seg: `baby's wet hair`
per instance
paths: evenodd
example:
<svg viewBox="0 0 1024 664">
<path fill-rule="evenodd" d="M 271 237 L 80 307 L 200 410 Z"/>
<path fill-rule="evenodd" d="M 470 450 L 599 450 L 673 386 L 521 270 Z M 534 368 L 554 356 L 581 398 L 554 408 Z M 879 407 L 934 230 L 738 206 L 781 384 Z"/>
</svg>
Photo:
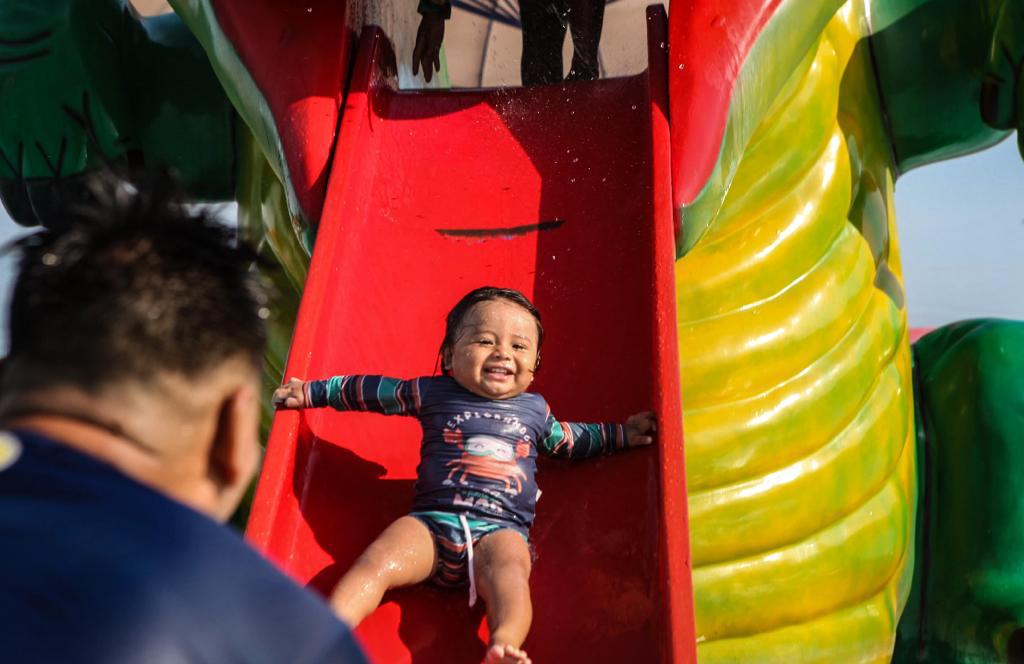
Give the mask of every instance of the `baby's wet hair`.
<svg viewBox="0 0 1024 664">
<path fill-rule="evenodd" d="M 465 317 L 476 304 L 483 302 L 497 300 L 505 300 L 520 306 L 533 316 L 536 324 L 538 334 L 537 361 L 534 371 L 540 368 L 540 351 L 544 338 L 544 330 L 539 311 L 528 298 L 519 291 L 514 289 L 485 286 L 469 292 L 447 313 L 445 335 L 439 350 L 439 359 L 443 375 L 448 376 L 450 368 L 446 359 L 446 353 L 450 355 L 454 347 L 458 333 L 462 326 Z"/>
</svg>

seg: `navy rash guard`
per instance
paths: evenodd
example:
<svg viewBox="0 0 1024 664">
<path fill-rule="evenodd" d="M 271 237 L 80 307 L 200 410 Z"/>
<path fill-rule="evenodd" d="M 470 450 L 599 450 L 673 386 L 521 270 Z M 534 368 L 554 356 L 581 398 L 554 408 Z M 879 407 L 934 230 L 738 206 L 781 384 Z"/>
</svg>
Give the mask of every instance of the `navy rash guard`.
<svg viewBox="0 0 1024 664">
<path fill-rule="evenodd" d="M 449 376 L 424 377 L 408 380 L 369 375 L 352 375 L 305 383 L 307 402 L 312 408 L 329 406 L 339 410 L 369 411 L 390 415 L 408 415 L 418 418 L 423 432 L 413 512 L 438 511 L 465 513 L 473 516 L 507 522 L 526 530 L 532 525 L 539 491 L 535 480 L 537 452 L 556 457 L 579 459 L 615 452 L 627 446 L 623 425 L 561 422 L 555 419 L 542 395 L 527 392 L 508 399 L 492 400 L 471 393 Z"/>
<path fill-rule="evenodd" d="M 108 465 L 40 435 L 0 431 L 0 661 L 15 664 L 140 664 L 232 663 L 261 664 L 365 664 L 365 658 L 349 631 L 314 594 L 294 584 L 232 531 L 201 514 L 137 482 Z"/>
</svg>

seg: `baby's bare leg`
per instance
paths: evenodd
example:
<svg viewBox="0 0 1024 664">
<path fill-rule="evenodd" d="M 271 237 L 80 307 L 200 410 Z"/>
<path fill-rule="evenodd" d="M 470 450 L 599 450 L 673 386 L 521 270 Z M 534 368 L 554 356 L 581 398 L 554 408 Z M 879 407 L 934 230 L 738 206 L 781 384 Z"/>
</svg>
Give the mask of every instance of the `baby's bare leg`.
<svg viewBox="0 0 1024 664">
<path fill-rule="evenodd" d="M 516 531 L 504 529 L 483 537 L 475 548 L 476 556 L 476 580 L 480 595 L 487 604 L 488 623 L 490 628 L 490 646 L 485 662 L 494 662 L 527 664 L 530 660 L 520 647 L 528 632 L 532 619 L 532 607 L 528 582 L 531 566 L 529 549 L 524 539 Z"/>
<path fill-rule="evenodd" d="M 436 566 L 436 553 L 432 535 L 424 524 L 414 517 L 406 516 L 398 519 L 382 532 L 341 579 L 330 597 L 330 603 L 336 614 L 349 626 L 354 627 L 377 608 L 384 594 L 388 589 L 420 583 L 432 575 Z"/>
</svg>

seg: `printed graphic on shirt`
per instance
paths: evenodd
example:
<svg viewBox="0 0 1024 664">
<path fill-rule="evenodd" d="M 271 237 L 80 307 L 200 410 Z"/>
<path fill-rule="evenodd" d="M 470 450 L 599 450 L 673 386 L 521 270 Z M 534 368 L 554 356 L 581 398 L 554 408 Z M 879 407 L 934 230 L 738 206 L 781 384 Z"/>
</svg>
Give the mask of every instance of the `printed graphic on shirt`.
<svg viewBox="0 0 1024 664">
<path fill-rule="evenodd" d="M 356 410 L 417 417 L 423 431 L 413 511 L 437 511 L 469 514 L 511 523 L 527 529 L 533 523 L 536 502 L 540 492 L 536 482 L 537 452 L 568 459 L 581 459 L 615 451 L 623 446 L 622 425 L 563 422 L 555 420 L 541 395 L 525 393 L 503 400 L 490 400 L 471 393 L 449 377 L 424 377 L 409 380 L 373 375 L 345 375 L 307 383 L 307 396 L 312 407 L 330 406 L 339 410 Z"/>
<path fill-rule="evenodd" d="M 519 459 L 530 458 L 530 436 L 516 418 L 488 412 L 481 413 L 467 411 L 448 421 L 443 432 L 445 443 L 456 445 L 463 454 L 445 464 L 450 470 L 444 482 L 445 485 L 477 485 L 473 479 L 502 483 L 503 491 L 511 495 L 517 495 L 522 492 L 524 484 L 528 479 L 527 473 L 520 467 Z M 457 424 L 480 418 L 504 423 L 504 432 L 511 432 L 523 436 L 514 444 L 492 435 L 477 434 L 464 438 L 461 428 Z"/>
<path fill-rule="evenodd" d="M 505 442 L 489 436 L 472 436 L 460 448 L 463 452 L 461 457 L 446 464 L 451 469 L 445 482 L 449 482 L 461 475 L 460 483 L 465 485 L 469 477 L 503 482 L 505 491 L 511 494 L 521 493 L 526 475 L 516 462 L 516 453 L 514 447 Z"/>
</svg>

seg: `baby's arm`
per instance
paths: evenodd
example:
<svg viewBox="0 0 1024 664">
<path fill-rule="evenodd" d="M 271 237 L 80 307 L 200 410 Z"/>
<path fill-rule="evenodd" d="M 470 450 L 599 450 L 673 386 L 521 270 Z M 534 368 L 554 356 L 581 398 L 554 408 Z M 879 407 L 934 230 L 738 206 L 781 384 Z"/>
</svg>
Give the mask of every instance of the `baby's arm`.
<svg viewBox="0 0 1024 664">
<path fill-rule="evenodd" d="M 289 409 L 331 407 L 337 410 L 353 410 L 374 412 L 391 415 L 416 415 L 420 407 L 420 379 L 402 380 L 383 376 L 365 375 L 337 376 L 325 380 L 305 381 L 293 378 L 273 393 L 273 404 L 279 409 Z"/>
<path fill-rule="evenodd" d="M 656 414 L 650 411 L 645 411 L 629 417 L 624 424 L 590 424 L 558 421 L 549 413 L 547 420 L 545 435 L 539 446 L 542 451 L 552 456 L 579 459 L 613 453 L 628 448 L 649 445 L 653 442 L 653 434 L 656 430 Z"/>
</svg>

